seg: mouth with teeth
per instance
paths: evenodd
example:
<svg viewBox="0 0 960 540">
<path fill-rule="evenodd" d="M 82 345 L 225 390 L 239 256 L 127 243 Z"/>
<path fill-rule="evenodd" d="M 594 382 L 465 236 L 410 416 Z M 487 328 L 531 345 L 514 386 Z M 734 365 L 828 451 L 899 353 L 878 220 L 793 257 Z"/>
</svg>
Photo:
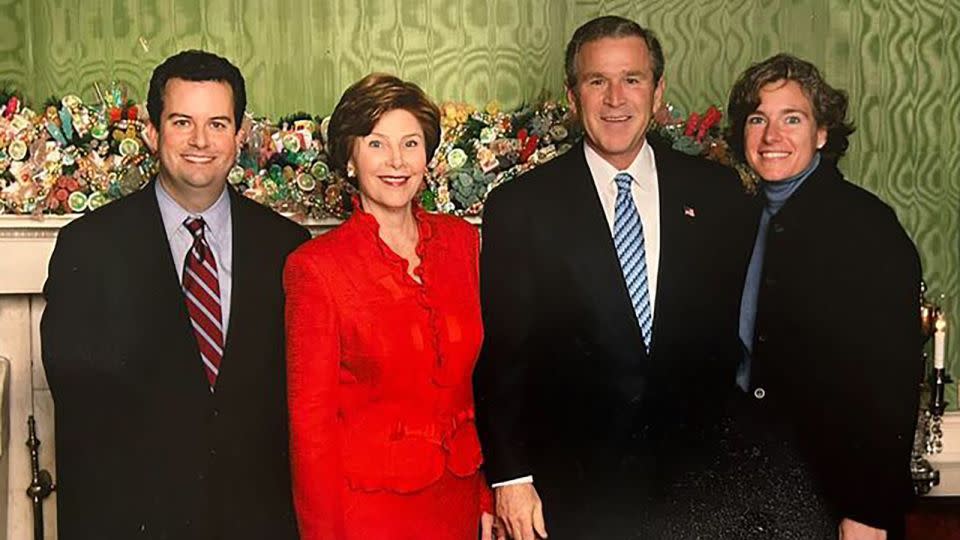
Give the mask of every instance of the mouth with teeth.
<svg viewBox="0 0 960 540">
<path fill-rule="evenodd" d="M 759 154 L 761 158 L 774 160 L 777 159 L 782 159 L 787 157 L 791 154 L 789 152 L 779 151 L 760 151 Z"/>
<path fill-rule="evenodd" d="M 189 163 L 203 165 L 211 163 L 215 160 L 215 156 L 191 155 L 182 155 L 183 159 Z"/>
<path fill-rule="evenodd" d="M 389 186 L 394 187 L 401 187 L 405 185 L 408 181 L 410 177 L 408 176 L 380 176 L 381 181 Z"/>
<path fill-rule="evenodd" d="M 633 118 L 629 115 L 604 115 L 606 116 L 601 116 L 601 120 L 605 122 L 612 123 L 623 123 L 627 122 Z"/>
</svg>

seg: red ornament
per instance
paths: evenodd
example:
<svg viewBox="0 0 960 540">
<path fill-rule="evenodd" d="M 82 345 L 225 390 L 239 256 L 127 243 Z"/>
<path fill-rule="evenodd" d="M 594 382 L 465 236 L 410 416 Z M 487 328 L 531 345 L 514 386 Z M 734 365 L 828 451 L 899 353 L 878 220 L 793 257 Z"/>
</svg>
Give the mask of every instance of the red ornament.
<svg viewBox="0 0 960 540">
<path fill-rule="evenodd" d="M 126 118 L 129 120 L 136 120 L 138 116 L 138 110 L 137 106 L 133 105 L 126 110 Z"/>
<path fill-rule="evenodd" d="M 698 142 L 702 142 L 710 129 L 719 122 L 723 115 L 715 106 L 710 106 L 710 108 L 706 111 L 699 128 L 696 138 Z"/>
<path fill-rule="evenodd" d="M 3 116 L 8 119 L 11 119 L 19 110 L 20 102 L 16 96 L 11 96 L 6 104 L 5 110 Z"/>
<path fill-rule="evenodd" d="M 536 134 L 526 138 L 526 143 L 524 144 L 519 156 L 521 162 L 526 162 L 529 158 L 536 150 L 539 138 Z"/>
<path fill-rule="evenodd" d="M 700 119 L 699 114 L 693 111 L 688 118 L 684 131 L 684 135 L 688 137 L 693 137 L 696 132 Z"/>
<path fill-rule="evenodd" d="M 110 123 L 115 123 L 119 121 L 122 117 L 122 112 L 120 108 L 114 107 L 109 108 L 109 117 Z"/>
<path fill-rule="evenodd" d="M 523 145 L 524 147 L 527 137 L 528 137 L 528 133 L 526 129 L 525 128 L 521 128 L 517 133 L 517 138 L 520 142 L 522 147 Z"/>
</svg>

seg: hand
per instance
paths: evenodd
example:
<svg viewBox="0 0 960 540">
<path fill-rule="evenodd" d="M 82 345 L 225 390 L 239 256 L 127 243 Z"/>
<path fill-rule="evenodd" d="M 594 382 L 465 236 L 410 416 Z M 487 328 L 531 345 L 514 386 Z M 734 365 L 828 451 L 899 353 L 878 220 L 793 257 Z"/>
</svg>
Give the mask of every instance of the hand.
<svg viewBox="0 0 960 540">
<path fill-rule="evenodd" d="M 886 530 L 875 528 L 853 520 L 848 518 L 844 518 L 839 525 L 839 540 L 886 540 L 887 536 Z"/>
<path fill-rule="evenodd" d="M 481 516 L 481 540 L 505 540 L 505 529 L 502 520 L 484 511 Z"/>
<path fill-rule="evenodd" d="M 547 538 L 547 533 L 544 521 L 542 503 L 532 483 L 526 483 L 503 486 L 495 488 L 495 496 L 496 514 L 505 524 L 508 536 L 514 540 L 536 540 L 536 538 Z"/>
</svg>

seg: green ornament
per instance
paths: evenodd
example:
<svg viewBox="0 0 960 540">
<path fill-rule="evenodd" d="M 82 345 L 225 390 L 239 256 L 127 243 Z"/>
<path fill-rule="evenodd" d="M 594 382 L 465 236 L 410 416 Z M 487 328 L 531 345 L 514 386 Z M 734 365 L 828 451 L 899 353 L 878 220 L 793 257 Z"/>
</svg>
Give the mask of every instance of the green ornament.
<svg viewBox="0 0 960 540">
<path fill-rule="evenodd" d="M 436 198 L 436 194 L 433 190 L 429 189 L 425 189 L 421 195 L 421 206 L 426 210 L 434 213 L 437 209 Z"/>
<path fill-rule="evenodd" d="M 69 207 L 73 212 L 78 213 L 83 212 L 86 208 L 88 204 L 88 197 L 83 193 L 79 191 L 75 191 L 67 198 L 67 203 Z"/>
<path fill-rule="evenodd" d="M 95 210 L 101 207 L 109 202 L 106 194 L 101 191 L 93 191 L 90 195 L 87 200 L 87 208 L 91 211 Z"/>
<path fill-rule="evenodd" d="M 321 161 L 316 161 L 311 167 L 311 175 L 316 178 L 321 180 L 327 178 L 329 175 L 329 170 L 328 166 L 325 162 Z"/>
</svg>

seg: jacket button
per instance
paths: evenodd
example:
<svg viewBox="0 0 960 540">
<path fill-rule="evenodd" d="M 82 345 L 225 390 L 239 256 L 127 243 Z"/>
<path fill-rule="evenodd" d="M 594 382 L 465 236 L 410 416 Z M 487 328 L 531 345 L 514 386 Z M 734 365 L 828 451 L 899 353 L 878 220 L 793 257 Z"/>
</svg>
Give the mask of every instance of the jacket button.
<svg viewBox="0 0 960 540">
<path fill-rule="evenodd" d="M 754 390 L 754 397 L 759 400 L 763 399 L 765 396 L 765 390 L 761 387 L 759 387 Z"/>
<path fill-rule="evenodd" d="M 775 233 L 781 233 L 784 231 L 784 227 L 782 224 L 778 223 L 774 223 L 773 225 L 773 229 Z"/>
<path fill-rule="evenodd" d="M 773 277 L 766 277 L 765 280 L 765 285 L 769 287 L 775 287 L 777 283 L 777 279 Z"/>
<path fill-rule="evenodd" d="M 757 338 L 758 342 L 762 343 L 766 343 L 767 342 L 767 338 L 766 334 L 760 333 Z"/>
</svg>

